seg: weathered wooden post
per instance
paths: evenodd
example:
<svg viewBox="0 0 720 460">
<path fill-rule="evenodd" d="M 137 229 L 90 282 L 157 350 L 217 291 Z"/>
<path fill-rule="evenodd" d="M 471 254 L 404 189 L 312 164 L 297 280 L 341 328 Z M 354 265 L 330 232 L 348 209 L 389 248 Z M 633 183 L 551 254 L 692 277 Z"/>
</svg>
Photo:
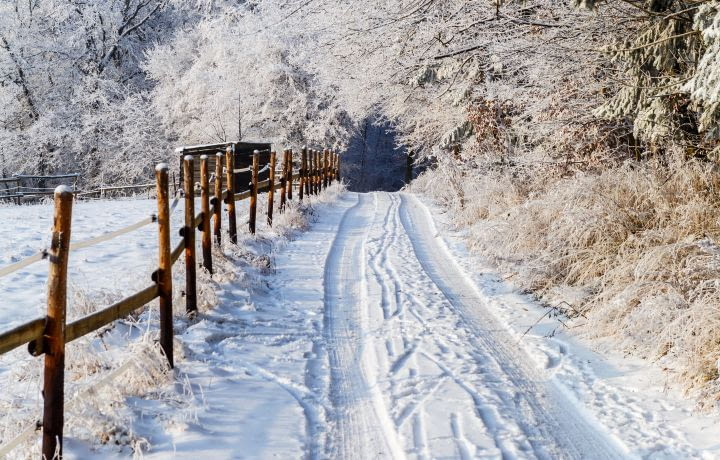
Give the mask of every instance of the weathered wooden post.
<svg viewBox="0 0 720 460">
<path fill-rule="evenodd" d="M 317 188 L 318 194 L 322 192 L 323 169 L 323 151 L 319 149 L 317 153 L 318 159 L 317 165 L 318 169 L 317 184 Z"/>
<path fill-rule="evenodd" d="M 313 169 L 314 165 L 313 160 L 313 149 L 308 149 L 308 155 L 307 159 L 308 165 L 306 173 L 306 192 L 308 196 L 313 194 L 314 190 L 313 189 Z"/>
<path fill-rule="evenodd" d="M 181 234 L 184 240 L 186 279 L 185 293 L 186 297 L 186 312 L 190 315 L 194 315 L 197 310 L 196 277 L 195 227 L 194 200 L 194 175 L 193 158 L 190 154 L 184 157 L 183 165 L 185 204 L 185 224 L 181 231 Z"/>
<path fill-rule="evenodd" d="M 292 185 L 293 177 L 292 173 L 293 161 L 293 154 L 292 149 L 288 149 L 288 200 L 292 200 Z"/>
<path fill-rule="evenodd" d="M 210 231 L 210 223 L 211 215 L 210 211 L 209 168 L 207 155 L 201 155 L 201 180 L 200 184 L 201 192 L 201 202 L 202 220 L 201 224 L 202 238 L 201 242 L 203 257 L 203 267 L 211 274 L 213 273 L 212 254 L 212 237 Z"/>
<path fill-rule="evenodd" d="M 321 193 L 323 189 L 324 167 L 324 150 L 318 150 L 318 193 Z"/>
<path fill-rule="evenodd" d="M 308 186 L 309 190 L 308 194 L 313 195 L 315 194 L 314 186 L 315 172 L 315 150 L 310 148 L 308 156 L 309 165 L 308 176 Z"/>
<path fill-rule="evenodd" d="M 327 184 L 329 187 L 332 183 L 333 173 L 333 155 L 332 150 L 328 150 L 327 161 Z"/>
<path fill-rule="evenodd" d="M 333 151 L 332 153 L 331 151 L 332 171 L 332 181 L 335 182 L 337 181 L 337 154 Z"/>
<path fill-rule="evenodd" d="M 223 202 L 222 195 L 223 153 L 217 153 L 216 155 L 214 191 L 213 206 L 214 222 L 213 231 L 216 241 L 217 246 L 221 246 L 221 234 L 222 206 Z"/>
<path fill-rule="evenodd" d="M 258 191 L 258 180 L 259 158 L 259 151 L 255 150 L 253 153 L 252 162 L 251 189 L 249 208 L 249 230 L 251 234 L 255 234 L 256 230 L 257 199 Z"/>
<path fill-rule="evenodd" d="M 314 190 L 314 194 L 318 195 L 319 191 L 320 171 L 320 163 L 319 158 L 320 160 L 319 150 L 314 150 L 314 179 L 313 184 Z"/>
<path fill-rule="evenodd" d="M 332 183 L 333 171 L 333 155 L 332 150 L 328 150 L 327 163 L 327 183 L 329 187 Z"/>
<path fill-rule="evenodd" d="M 299 189 L 299 200 L 302 201 L 304 197 L 305 193 L 305 189 L 307 181 L 307 149 L 304 145 L 301 150 L 300 168 Z"/>
<path fill-rule="evenodd" d="M 309 148 L 306 160 L 305 183 L 305 192 L 308 197 L 311 193 L 311 180 L 312 174 L 311 176 L 312 161 L 311 160 L 312 150 Z"/>
<path fill-rule="evenodd" d="M 283 154 L 283 160 L 281 182 L 280 208 L 281 211 L 284 211 L 286 203 L 287 183 L 287 169 L 288 151 L 284 149 Z"/>
<path fill-rule="evenodd" d="M 326 176 L 325 172 L 326 168 L 326 163 L 327 149 L 324 149 L 320 151 L 320 190 L 322 191 L 325 187 L 325 182 Z"/>
<path fill-rule="evenodd" d="M 50 267 L 48 279 L 47 316 L 43 340 L 43 348 L 45 352 L 43 393 L 44 397 L 43 431 L 42 452 L 46 459 L 62 458 L 63 429 L 64 419 L 64 383 L 65 337 L 67 295 L 67 272 L 70 244 L 73 194 L 68 186 L 58 186 L 54 193 L 54 216 L 52 238 L 49 254 Z"/>
<path fill-rule="evenodd" d="M 336 164 L 337 172 L 337 181 L 340 182 L 342 177 L 341 174 L 341 158 L 340 154 L 337 154 L 337 166 Z"/>
<path fill-rule="evenodd" d="M 274 151 L 270 153 L 270 162 L 269 177 L 270 187 L 268 193 L 268 200 L 267 219 L 268 225 L 272 226 L 273 212 L 274 202 L 275 180 L 276 154 Z"/>
<path fill-rule="evenodd" d="M 228 227 L 230 240 L 233 244 L 237 244 L 237 228 L 235 204 L 234 191 L 234 156 L 232 148 L 229 145 L 226 150 L 226 171 L 227 193 L 226 202 L 228 214 Z"/>
<path fill-rule="evenodd" d="M 328 186 L 329 180 L 329 159 L 330 151 L 326 148 L 323 153 L 323 187 L 325 190 Z"/>
<path fill-rule="evenodd" d="M 154 281 L 158 284 L 160 313 L 160 345 L 168 361 L 170 368 L 174 367 L 173 346 L 172 297 L 172 265 L 170 241 L 170 218 L 168 172 L 168 164 L 161 163 L 156 166 L 156 175 L 158 214 L 158 236 L 159 240 L 158 267 Z"/>
<path fill-rule="evenodd" d="M 306 158 L 305 185 L 305 194 L 309 197 L 312 192 L 311 188 L 312 168 L 312 149 L 308 149 Z"/>
</svg>

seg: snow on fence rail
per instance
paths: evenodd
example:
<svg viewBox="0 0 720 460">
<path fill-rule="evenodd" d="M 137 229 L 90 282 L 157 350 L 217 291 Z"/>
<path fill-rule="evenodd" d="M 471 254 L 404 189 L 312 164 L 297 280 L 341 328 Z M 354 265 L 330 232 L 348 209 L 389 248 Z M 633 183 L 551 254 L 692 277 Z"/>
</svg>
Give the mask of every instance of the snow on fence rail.
<svg viewBox="0 0 720 460">
<path fill-rule="evenodd" d="M 340 156 L 327 149 L 323 151 L 303 148 L 299 160 L 299 168 L 294 170 L 293 150 L 288 149 L 283 152 L 280 180 L 276 182 L 276 152 L 271 152 L 269 165 L 270 179 L 259 182 L 259 151 L 253 153 L 251 189 L 236 193 L 233 189 L 235 169 L 233 151 L 228 147 L 225 154 L 225 168 L 217 161 L 214 175 L 215 196 L 210 197 L 208 155 L 201 156 L 200 196 L 201 212 L 194 214 L 195 186 L 193 179 L 193 157 L 189 155 L 183 158 L 184 182 L 185 222 L 180 231 L 182 239 L 175 248 L 170 248 L 170 216 L 178 201 L 170 204 L 168 168 L 165 163 L 156 167 L 156 180 L 158 211 L 157 215 L 106 235 L 77 243 L 70 244 L 73 192 L 68 186 L 58 186 L 54 192 L 54 220 L 50 249 L 0 269 L 0 277 L 45 258 L 50 262 L 48 281 L 47 315 L 0 333 L 0 355 L 26 344 L 32 356 L 45 355 L 43 390 L 44 399 L 42 452 L 45 458 L 61 458 L 64 416 L 64 390 L 65 344 L 90 333 L 143 307 L 159 297 L 160 319 L 160 345 L 170 367 L 174 367 L 172 309 L 172 266 L 185 254 L 186 277 L 185 296 L 187 314 L 192 317 L 197 313 L 196 282 L 196 229 L 201 232 L 202 266 L 212 274 L 212 235 L 219 246 L 221 239 L 221 221 L 222 203 L 227 204 L 229 240 L 237 245 L 235 202 L 249 198 L 249 231 L 255 234 L 258 193 L 268 191 L 267 220 L 272 225 L 274 191 L 280 190 L 280 212 L 293 197 L 293 174 L 297 173 L 299 200 L 307 195 L 316 194 L 340 178 Z M 158 223 L 159 253 L 158 269 L 152 275 L 152 285 L 109 306 L 70 323 L 66 323 L 67 285 L 67 268 L 70 250 L 91 246 L 137 229 L 152 222 Z M 18 442 L 11 440 L 0 451 L 5 452 Z M 223 172 L 226 178 L 227 189 L 222 187 Z M 25 429 L 23 436 L 33 432 Z M 224 155 L 218 152 L 218 160 Z"/>
</svg>

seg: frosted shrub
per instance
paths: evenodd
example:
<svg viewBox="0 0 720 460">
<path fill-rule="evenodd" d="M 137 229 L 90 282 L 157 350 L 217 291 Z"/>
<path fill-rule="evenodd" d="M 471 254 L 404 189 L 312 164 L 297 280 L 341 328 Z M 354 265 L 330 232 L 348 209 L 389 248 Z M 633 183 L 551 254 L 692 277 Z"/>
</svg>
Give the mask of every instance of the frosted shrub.
<svg viewBox="0 0 720 460">
<path fill-rule="evenodd" d="M 579 174 L 549 182 L 520 175 L 498 172 L 466 177 L 466 205 L 462 207 L 445 197 L 442 188 L 436 188 L 435 198 L 452 207 L 460 227 L 470 226 L 468 245 L 495 260 L 504 271 L 519 274 L 513 280 L 549 299 L 566 286 L 583 293 L 572 307 L 587 317 L 583 331 L 593 336 L 613 338 L 624 351 L 652 359 L 660 359 L 691 387 L 702 389 L 705 396 L 716 395 L 720 387 L 717 383 L 720 351 L 720 254 L 720 202 L 717 193 L 720 180 L 716 166 L 698 161 L 675 166 L 671 171 L 656 162 L 632 163 L 595 174 Z M 414 189 L 429 192 L 433 176 L 442 172 L 433 170 L 414 183 Z"/>
</svg>

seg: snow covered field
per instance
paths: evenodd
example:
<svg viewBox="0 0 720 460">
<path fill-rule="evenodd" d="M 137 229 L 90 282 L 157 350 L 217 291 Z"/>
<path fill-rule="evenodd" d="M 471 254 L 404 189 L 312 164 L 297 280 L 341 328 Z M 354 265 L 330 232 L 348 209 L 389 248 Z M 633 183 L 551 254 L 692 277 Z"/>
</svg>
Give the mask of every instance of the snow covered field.
<svg viewBox="0 0 720 460">
<path fill-rule="evenodd" d="M 238 249 L 227 248 L 216 259 L 219 273 L 203 282 L 201 315 L 193 322 L 177 317 L 177 371 L 163 379 L 132 385 L 141 373 L 137 369 L 116 379 L 113 410 L 99 404 L 70 412 L 65 450 L 68 458 L 126 458 L 134 448 L 146 458 L 719 458 L 720 425 L 716 415 L 695 413 L 691 404 L 667 385 L 667 378 L 650 363 L 595 352 L 551 319 L 538 320 L 547 312 L 528 296 L 515 291 L 481 260 L 467 254 L 460 235 L 449 230 L 440 211 L 414 195 L 381 193 L 363 194 L 345 193 L 332 203 L 333 189 L 303 214 L 296 210 L 276 222 L 279 231 L 257 238 L 244 237 Z M 71 276 L 78 292 L 98 293 L 105 284 L 121 294 L 145 286 L 155 263 L 156 235 L 152 224 L 138 231 L 71 256 Z M 0 218 L 11 219 L 15 231 L 0 236 L 0 266 L 44 247 L 51 218 L 50 206 L 0 208 Z M 0 292 L 8 305 L 0 315 L 0 330 L 43 313 L 45 262 L 0 280 Z M 82 239 L 142 219 L 155 210 L 153 200 L 77 204 L 72 239 Z M 122 323 L 93 339 L 80 352 L 104 349 L 108 356 L 98 378 L 137 351 L 155 320 L 151 311 L 131 323 Z M 0 403 L 37 417 L 39 411 L 23 401 L 37 399 L 36 389 L 16 377 L 19 353 L 0 361 L 3 388 L 10 388 Z M 17 419 L 6 415 L 0 433 L 17 433 Z M 311 227 L 303 232 L 290 229 L 309 218 Z M 32 457 L 26 447 L 13 451 L 13 457 Z M 37 366 L 38 360 L 22 359 L 22 366 Z"/>
<path fill-rule="evenodd" d="M 91 247 L 72 252 L 69 265 L 70 297 L 81 294 L 95 296 L 101 293 L 111 297 L 115 294 L 121 298 L 152 283 L 149 277 L 157 262 L 157 225 L 151 224 L 132 232 Z M 26 206 L 0 206 L 0 218 L 4 224 L 0 230 L 0 268 L 48 248 L 53 215 L 53 204 Z M 73 204 L 72 242 L 87 240 L 121 228 L 144 219 L 157 212 L 156 200 L 128 200 L 80 202 Z M 0 292 L 3 296 L 4 306 L 0 315 L 0 331 L 45 314 L 46 283 L 48 268 L 47 261 L 40 261 L 24 269 L 0 278 Z M 178 227 L 182 221 L 182 213 L 175 211 L 173 224 Z M 174 241 L 180 237 L 173 232 Z"/>
</svg>

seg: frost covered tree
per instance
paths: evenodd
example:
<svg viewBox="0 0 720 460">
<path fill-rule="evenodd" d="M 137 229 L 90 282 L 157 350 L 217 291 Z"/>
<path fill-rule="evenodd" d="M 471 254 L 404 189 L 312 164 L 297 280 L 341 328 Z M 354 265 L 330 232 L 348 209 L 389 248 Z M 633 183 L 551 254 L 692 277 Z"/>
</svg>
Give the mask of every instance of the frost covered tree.
<svg viewBox="0 0 720 460">
<path fill-rule="evenodd" d="M 675 152 L 683 158 L 717 156 L 717 78 L 716 74 L 718 46 L 716 42 L 718 14 L 718 1 L 655 0 L 637 0 L 633 1 L 583 1 L 581 5 L 596 10 L 598 15 L 607 17 L 617 37 L 614 43 L 599 50 L 610 58 L 611 65 L 605 73 L 604 90 L 612 96 L 594 111 L 598 117 L 610 120 L 626 120 L 632 127 L 634 137 L 646 146 L 647 155 Z"/>
<path fill-rule="evenodd" d="M 0 147 L 7 171 L 43 172 L 80 169 L 90 181 L 103 174 L 109 182 L 131 182 L 147 174 L 146 165 L 164 156 L 174 144 L 236 139 L 267 139 L 276 143 L 345 145 L 366 118 L 393 126 L 400 144 L 433 161 L 468 161 L 468 172 L 501 164 L 514 167 L 555 163 L 590 168 L 664 147 L 670 139 L 685 153 L 707 152 L 715 148 L 716 98 L 715 54 L 716 2 L 629 0 L 559 2 L 544 0 L 528 3 L 490 0 L 409 2 L 405 1 L 318 0 L 296 4 L 280 0 L 249 2 L 194 0 L 154 0 L 102 1 L 76 5 L 68 0 L 4 3 L 0 7 L 0 87 Z"/>
<path fill-rule="evenodd" d="M 312 43 L 312 37 L 303 37 L 304 31 L 293 33 L 284 31 L 284 27 L 273 28 L 273 24 L 281 20 L 282 10 L 267 4 L 260 12 L 254 7 L 232 7 L 206 16 L 190 30 L 178 30 L 171 40 L 150 50 L 144 68 L 148 75 L 156 84 L 152 92 L 153 106 L 169 132 L 175 134 L 181 143 L 230 141 L 234 139 L 271 141 L 281 148 L 286 142 L 296 147 L 305 144 L 317 146 L 339 144 L 346 140 L 350 121 L 330 89 L 318 83 L 314 68 L 301 59 L 296 52 L 299 47 Z"/>
<path fill-rule="evenodd" d="M 5 172 L 48 173 L 80 170 L 87 182 L 94 182 L 104 171 L 108 182 L 131 182 L 146 173 L 146 160 L 158 154 L 163 144 L 162 132 L 158 131 L 158 120 L 143 92 L 149 87 L 141 67 L 146 49 L 178 21 L 178 6 L 167 0 L 141 0 L 82 2 L 63 0 L 21 1 L 0 1 L 0 140 Z"/>
</svg>

